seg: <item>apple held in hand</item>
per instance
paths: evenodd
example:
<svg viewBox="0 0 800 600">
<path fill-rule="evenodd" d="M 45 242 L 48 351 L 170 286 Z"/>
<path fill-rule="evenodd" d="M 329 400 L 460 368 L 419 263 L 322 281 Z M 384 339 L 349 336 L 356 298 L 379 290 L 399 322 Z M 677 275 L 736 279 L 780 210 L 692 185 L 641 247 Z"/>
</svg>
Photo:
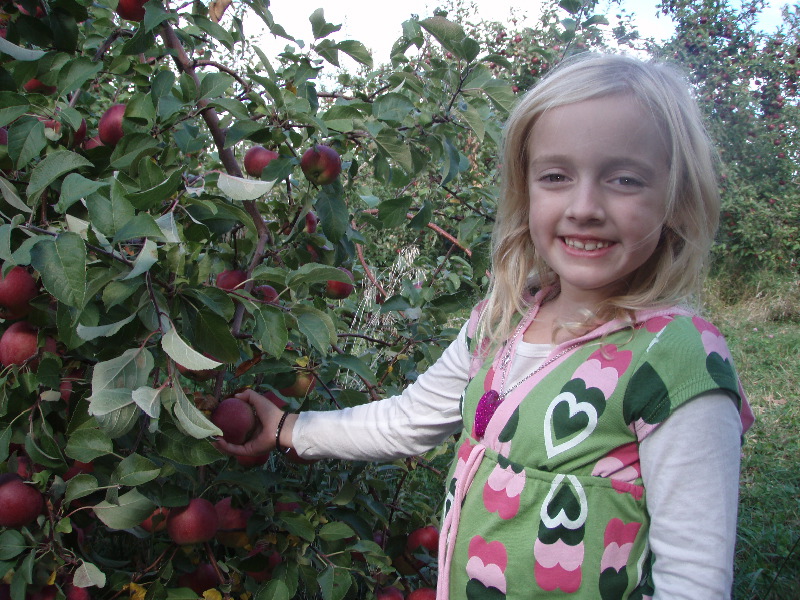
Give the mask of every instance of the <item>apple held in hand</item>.
<svg viewBox="0 0 800 600">
<path fill-rule="evenodd" d="M 124 135 L 122 124 L 123 122 L 123 116 L 126 108 L 125 104 L 120 103 L 114 105 L 107 109 L 100 119 L 98 125 L 98 137 L 103 144 L 109 146 L 115 146 Z"/>
<path fill-rule="evenodd" d="M 15 319 L 27 315 L 30 310 L 30 302 L 38 293 L 38 286 L 32 275 L 22 267 L 14 266 L 4 277 L 0 274 L 0 317 L 7 319 Z"/>
<path fill-rule="evenodd" d="M 278 158 L 279 154 L 272 150 L 267 149 L 262 146 L 253 146 L 246 151 L 244 158 L 244 165 L 246 173 L 253 177 L 260 177 L 264 168 L 274 159 Z"/>
<path fill-rule="evenodd" d="M 354 286 L 352 283 L 348 283 L 332 280 L 328 280 L 326 286 L 326 291 L 325 293 L 326 297 L 333 299 L 343 299 L 348 297 L 354 290 Z M 353 274 L 347 269 L 341 267 L 338 269 L 344 272 L 353 282 Z"/>
<path fill-rule="evenodd" d="M 25 526 L 33 522 L 41 512 L 44 504 L 43 496 L 39 490 L 32 486 L 27 484 L 15 473 L 0 474 L 0 526 L 4 527 L 17 528 Z"/>
<path fill-rule="evenodd" d="M 301 169 L 308 180 L 316 185 L 324 185 L 332 183 L 340 175 L 342 168 L 341 159 L 338 153 L 332 148 L 325 145 L 316 145 L 303 152 L 300 163 Z"/>
<path fill-rule="evenodd" d="M 223 400 L 212 413 L 211 421 L 222 430 L 224 440 L 229 443 L 239 445 L 245 443 L 249 438 L 256 424 L 256 418 L 252 408 L 248 403 L 238 398 L 232 397 Z"/>
<path fill-rule="evenodd" d="M 208 500 L 201 498 L 193 498 L 186 507 L 171 509 L 167 521 L 167 532 L 172 541 L 180 545 L 184 545 L 210 541 L 216 535 L 219 525 L 218 517 L 214 505 Z"/>
</svg>

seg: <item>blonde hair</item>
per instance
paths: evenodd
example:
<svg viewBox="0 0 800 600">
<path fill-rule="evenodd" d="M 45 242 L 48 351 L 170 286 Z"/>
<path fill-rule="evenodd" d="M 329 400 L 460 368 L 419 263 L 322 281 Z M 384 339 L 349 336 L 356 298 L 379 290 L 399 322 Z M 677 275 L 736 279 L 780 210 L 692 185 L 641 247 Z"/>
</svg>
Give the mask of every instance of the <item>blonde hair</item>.
<svg viewBox="0 0 800 600">
<path fill-rule="evenodd" d="M 634 273 L 624 294 L 606 299 L 584 325 L 626 316 L 640 309 L 691 303 L 700 291 L 708 257 L 718 225 L 719 197 L 716 174 L 717 155 L 705 127 L 702 116 L 685 79 L 674 67 L 659 62 L 646 62 L 626 56 L 585 53 L 569 59 L 552 71 L 522 97 L 506 123 L 502 157 L 503 182 L 492 239 L 492 279 L 486 305 L 479 322 L 478 340 L 486 336 L 495 345 L 511 336 L 515 316 L 529 310 L 529 289 L 558 285 L 558 276 L 538 256 L 531 239 L 528 222 L 529 212 L 528 182 L 529 140 L 537 120 L 546 110 L 574 103 L 617 95 L 632 96 L 650 113 L 662 128 L 669 155 L 669 175 L 664 219 L 660 241 L 653 255 Z"/>
</svg>

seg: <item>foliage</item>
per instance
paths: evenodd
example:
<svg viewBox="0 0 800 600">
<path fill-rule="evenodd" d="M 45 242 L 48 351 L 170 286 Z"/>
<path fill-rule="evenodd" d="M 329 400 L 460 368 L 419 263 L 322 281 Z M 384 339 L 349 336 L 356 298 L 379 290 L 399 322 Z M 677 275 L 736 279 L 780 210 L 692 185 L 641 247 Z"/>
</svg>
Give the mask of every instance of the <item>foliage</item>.
<svg viewBox="0 0 800 600">
<path fill-rule="evenodd" d="M 800 389 L 800 313 L 800 282 L 797 278 L 781 277 L 763 271 L 732 282 L 728 277 L 711 279 L 708 295 L 712 318 L 726 336 L 756 417 L 755 425 L 746 436 L 743 451 L 734 595 L 735 600 L 768 599 L 789 599 L 796 596 L 796 583 L 800 578 L 800 513 L 798 505 L 800 494 L 800 474 L 796 466 L 800 445 L 797 431 L 800 426 L 800 414 L 796 401 L 796 390 Z"/>
<path fill-rule="evenodd" d="M 757 0 L 734 6 L 730 2 L 717 0 L 678 0 L 662 3 L 662 11 L 675 21 L 676 37 L 657 52 L 680 63 L 688 70 L 720 151 L 723 163 L 723 209 L 717 254 L 727 270 L 759 268 L 797 272 L 800 252 L 800 189 L 797 170 L 800 148 L 797 125 L 800 120 L 798 88 L 800 73 L 800 14 L 797 5 L 785 16 L 781 26 L 773 32 L 762 32 L 756 25 L 764 4 Z"/>
</svg>

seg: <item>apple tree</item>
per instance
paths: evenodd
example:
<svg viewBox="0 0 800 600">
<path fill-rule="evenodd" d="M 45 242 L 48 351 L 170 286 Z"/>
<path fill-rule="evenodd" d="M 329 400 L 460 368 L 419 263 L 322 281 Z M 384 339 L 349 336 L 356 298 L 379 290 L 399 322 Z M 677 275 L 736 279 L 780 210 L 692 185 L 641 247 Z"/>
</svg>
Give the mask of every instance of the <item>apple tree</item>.
<svg viewBox="0 0 800 600">
<path fill-rule="evenodd" d="M 185 4 L 21 0 L 3 5 L 0 57 L 0 243 L 2 315 L 0 346 L 0 549 L 1 592 L 14 600 L 38 597 L 194 597 L 212 588 L 218 596 L 258 592 L 259 597 L 363 598 L 383 588 L 433 587 L 435 562 L 428 547 L 408 548 L 407 533 L 436 524 L 444 448 L 424 457 L 382 466 L 329 461 L 308 465 L 274 456 L 242 461 L 219 454 L 208 440 L 241 415 L 213 417 L 222 400 L 250 386 L 291 410 L 353 406 L 399 391 L 437 358 L 460 325 L 451 315 L 468 309 L 486 275 L 485 252 L 493 190 L 450 194 L 471 169 L 467 139 L 494 148 L 514 96 L 510 86 L 491 72 L 487 50 L 443 14 L 403 22 L 390 65 L 332 83 L 322 78 L 346 55 L 373 70 L 369 51 L 356 40 L 341 39 L 321 9 L 310 16 L 314 43 L 267 57 L 244 37 L 241 6 L 226 17 L 227 2 Z M 245 10 L 272 33 L 293 41 L 262 1 L 251 0 Z M 405 246 L 389 247 L 408 234 L 435 250 L 417 255 Z M 442 48 L 441 56 L 427 62 L 414 58 L 418 48 Z"/>
</svg>

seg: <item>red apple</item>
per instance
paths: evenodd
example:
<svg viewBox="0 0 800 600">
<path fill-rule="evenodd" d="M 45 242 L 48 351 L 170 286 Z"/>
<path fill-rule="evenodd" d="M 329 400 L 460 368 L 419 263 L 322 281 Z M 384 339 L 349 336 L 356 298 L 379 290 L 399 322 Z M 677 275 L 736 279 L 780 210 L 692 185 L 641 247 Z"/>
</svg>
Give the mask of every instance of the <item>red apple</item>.
<svg viewBox="0 0 800 600">
<path fill-rule="evenodd" d="M 261 547 L 255 547 L 248 554 L 248 558 L 259 555 L 265 564 L 264 568 L 258 571 L 246 571 L 247 575 L 260 583 L 271 579 L 273 570 L 282 562 L 282 556 L 274 549 L 265 550 Z"/>
<path fill-rule="evenodd" d="M 403 600 L 404 597 L 402 592 L 398 588 L 392 587 L 380 588 L 382 589 L 377 590 L 376 595 L 376 600 Z"/>
<path fill-rule="evenodd" d="M 407 549 L 412 552 L 416 551 L 420 547 L 427 549 L 432 554 L 438 553 L 439 539 L 439 533 L 437 528 L 433 526 L 427 526 L 414 530 L 409 536 L 407 540 Z"/>
<path fill-rule="evenodd" d="M 296 374 L 295 382 L 286 388 L 279 389 L 279 392 L 283 395 L 288 397 L 303 398 L 313 389 L 315 379 L 312 374 L 304 371 L 301 371 Z"/>
<path fill-rule="evenodd" d="M 234 444 L 242 444 L 246 442 L 256 425 L 256 417 L 250 404 L 238 398 L 230 397 L 221 401 L 211 415 L 211 421 L 222 430 L 222 436 L 225 441 Z"/>
<path fill-rule="evenodd" d="M 165 530 L 167 526 L 167 520 L 170 510 L 165 507 L 158 507 L 152 512 L 150 516 L 145 519 L 140 525 L 146 532 L 155 533 Z"/>
<path fill-rule="evenodd" d="M 279 156 L 277 152 L 267 149 L 262 146 L 253 146 L 246 151 L 244 158 L 244 165 L 246 173 L 253 177 L 260 177 L 263 170 L 270 162 Z"/>
<path fill-rule="evenodd" d="M 69 373 L 61 380 L 59 388 L 62 401 L 66 403 L 70 401 L 74 383 L 83 381 L 84 377 L 84 373 L 83 369 L 76 368 L 69 371 Z"/>
<path fill-rule="evenodd" d="M 0 362 L 3 366 L 22 365 L 36 357 L 39 352 L 37 329 L 25 321 L 17 321 L 8 327 L 0 339 Z M 55 340 L 47 337 L 44 349 L 51 352 L 56 352 Z"/>
<path fill-rule="evenodd" d="M 315 213 L 311 211 L 305 214 L 306 231 L 309 233 L 316 233 L 319 221 L 319 220 Z"/>
<path fill-rule="evenodd" d="M 208 500 L 201 498 L 195 498 L 190 501 L 188 505 L 184 507 L 171 509 L 167 521 L 167 531 L 169 536 L 176 544 L 184 545 L 210 541 L 216 533 L 218 528 L 218 517 L 213 504 Z"/>
<path fill-rule="evenodd" d="M 122 123 L 123 123 L 123 116 L 126 108 L 125 104 L 120 103 L 112 106 L 104 112 L 99 121 L 98 126 L 98 133 L 100 140 L 104 145 L 111 146 L 115 146 L 124 135 Z"/>
<path fill-rule="evenodd" d="M 137 22 L 143 19 L 145 12 L 144 5 L 147 0 L 119 0 L 117 8 L 117 14 L 124 19 Z"/>
<path fill-rule="evenodd" d="M 67 481 L 79 474 L 84 473 L 91 473 L 94 471 L 94 467 L 93 463 L 87 463 L 75 460 L 69 468 L 62 477 L 63 481 Z"/>
<path fill-rule="evenodd" d="M 201 563 L 192 573 L 185 573 L 178 577 L 178 582 L 181 587 L 187 587 L 193 591 L 202 598 L 204 592 L 219 585 L 221 581 L 214 566 L 208 563 Z"/>
<path fill-rule="evenodd" d="M 53 600 L 57 597 L 58 589 L 55 585 L 48 585 L 33 591 L 28 591 L 25 597 L 25 600 Z"/>
<path fill-rule="evenodd" d="M 215 508 L 219 521 L 219 528 L 216 535 L 216 539 L 225 546 L 239 548 L 247 546 L 250 542 L 246 532 L 248 520 L 253 514 L 252 510 L 234 507 L 232 497 L 227 497 L 216 503 Z"/>
<path fill-rule="evenodd" d="M 15 473 L 7 473 L 0 476 L 0 527 L 18 528 L 32 523 L 42 511 L 44 504 L 44 500 L 40 491 L 34 487 L 27 484 Z"/>
<path fill-rule="evenodd" d="M 84 587 L 79 587 L 70 583 L 63 587 L 66 600 L 91 600 L 91 596 L 88 588 Z"/>
<path fill-rule="evenodd" d="M 15 319 L 27 315 L 30 309 L 29 303 L 38 293 L 37 282 L 27 270 L 20 266 L 15 266 L 3 277 L 0 270 L 0 317 L 7 319 Z"/>
<path fill-rule="evenodd" d="M 406 600 L 436 600 L 436 591 L 432 588 L 423 587 L 415 590 L 406 596 Z"/>
<path fill-rule="evenodd" d="M 276 304 L 278 299 L 278 293 L 273 286 L 266 284 L 255 287 L 253 290 L 253 295 L 257 298 L 267 303 Z"/>
<path fill-rule="evenodd" d="M 242 467 L 249 468 L 264 465 L 269 459 L 270 455 L 268 453 L 266 454 L 253 456 L 239 455 L 236 456 L 236 460 Z"/>
<path fill-rule="evenodd" d="M 0 127 L 0 145 L 8 146 L 8 131 L 6 127 Z"/>
<path fill-rule="evenodd" d="M 39 80 L 35 78 L 32 78 L 23 85 L 24 91 L 31 93 L 39 93 L 45 95 L 51 95 L 57 91 L 57 87 L 44 84 Z"/>
<path fill-rule="evenodd" d="M 332 183 L 340 175 L 342 168 L 341 158 L 338 153 L 331 147 L 324 145 L 316 145 L 304 152 L 301 158 L 300 165 L 303 172 L 307 179 L 316 185 L 324 185 Z"/>
<path fill-rule="evenodd" d="M 83 145 L 84 149 L 87 150 L 93 149 L 99 147 L 106 145 L 101 141 L 99 136 L 95 136 L 85 141 Z"/>
<path fill-rule="evenodd" d="M 228 291 L 232 291 L 243 285 L 247 278 L 246 274 L 243 270 L 237 269 L 232 270 L 225 270 L 218 274 L 216 280 L 216 284 L 218 288 Z"/>
<path fill-rule="evenodd" d="M 325 295 L 329 298 L 334 299 L 343 299 L 348 297 L 354 290 L 354 284 L 342 282 L 341 281 L 329 280 L 326 286 L 326 291 Z M 353 282 L 353 276 L 351 272 L 343 267 L 338 268 L 347 275 Z"/>
</svg>

